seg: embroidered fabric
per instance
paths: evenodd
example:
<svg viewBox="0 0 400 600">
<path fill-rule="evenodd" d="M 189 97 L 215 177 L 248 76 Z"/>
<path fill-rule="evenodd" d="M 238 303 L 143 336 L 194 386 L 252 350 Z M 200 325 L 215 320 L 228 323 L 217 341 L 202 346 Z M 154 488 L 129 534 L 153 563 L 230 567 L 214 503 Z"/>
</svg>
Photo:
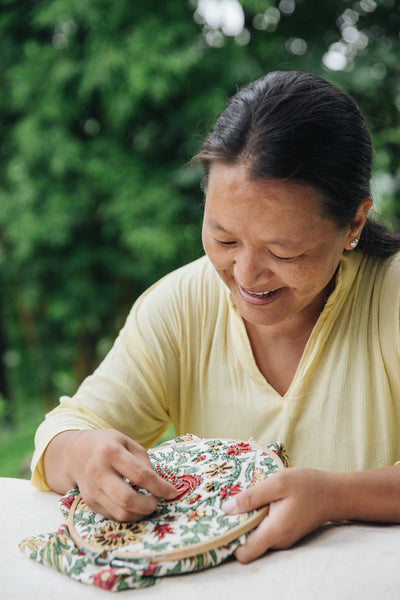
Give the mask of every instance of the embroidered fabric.
<svg viewBox="0 0 400 600">
<path fill-rule="evenodd" d="M 90 509 L 83 500 L 78 489 L 71 490 L 59 500 L 59 506 L 66 520 L 56 533 L 37 535 L 22 541 L 19 548 L 30 558 L 53 568 L 78 581 L 112 591 L 149 587 L 156 583 L 161 577 L 205 569 L 219 565 L 228 558 L 266 514 L 269 508 L 240 515 L 226 515 L 222 507 L 226 499 L 256 484 L 289 464 L 283 445 L 277 441 L 262 447 L 252 442 L 215 439 L 209 440 L 188 434 L 149 450 L 149 457 L 157 473 L 174 484 L 178 494 L 172 501 L 163 500 L 150 516 L 140 521 L 121 523 L 106 518 Z"/>
</svg>

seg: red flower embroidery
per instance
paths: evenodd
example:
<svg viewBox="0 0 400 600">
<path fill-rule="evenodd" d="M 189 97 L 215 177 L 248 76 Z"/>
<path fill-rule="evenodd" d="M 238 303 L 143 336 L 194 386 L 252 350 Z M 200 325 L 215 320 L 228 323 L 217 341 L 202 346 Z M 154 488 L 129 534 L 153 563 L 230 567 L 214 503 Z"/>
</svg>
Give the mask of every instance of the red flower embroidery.
<svg viewBox="0 0 400 600">
<path fill-rule="evenodd" d="M 191 491 L 195 489 L 200 485 L 202 480 L 200 476 L 186 474 L 178 477 L 174 483 L 178 491 L 177 496 L 173 499 L 174 501 L 179 500 L 184 496 Z"/>
<path fill-rule="evenodd" d="M 206 455 L 203 454 L 196 458 L 195 462 L 200 462 L 204 460 L 206 460 L 207 456 L 206 458 Z"/>
<path fill-rule="evenodd" d="M 162 477 L 167 480 L 175 486 L 177 490 L 177 495 L 170 500 L 166 500 L 166 502 L 174 502 L 180 500 L 184 496 L 191 491 L 195 489 L 200 485 L 202 480 L 200 476 L 187 474 L 177 476 L 171 471 L 167 467 L 162 468 L 159 462 L 156 466 L 156 472 Z"/>
<path fill-rule="evenodd" d="M 59 501 L 61 505 L 68 509 L 70 509 L 74 501 L 76 496 L 74 494 L 70 494 L 70 495 L 62 497 Z"/>
<path fill-rule="evenodd" d="M 225 499 L 229 497 L 237 494 L 242 491 L 241 489 L 241 485 L 242 484 L 238 483 L 230 486 L 229 485 L 223 486 L 220 488 L 219 493 L 221 499 Z"/>
<path fill-rule="evenodd" d="M 67 525 L 65 524 L 61 524 L 56 533 L 56 535 L 62 535 L 69 534 L 69 530 Z"/>
<path fill-rule="evenodd" d="M 196 503 L 197 502 L 201 499 L 201 495 L 197 494 L 195 495 L 194 495 L 188 499 L 187 498 L 187 503 L 191 505 Z"/>
<path fill-rule="evenodd" d="M 106 569 L 96 574 L 91 576 L 93 580 L 94 585 L 100 588 L 108 590 L 112 590 L 113 587 L 117 578 L 117 575 L 115 569 Z"/>
<path fill-rule="evenodd" d="M 160 523 L 156 525 L 155 524 L 154 531 L 155 535 L 157 536 L 159 540 L 163 539 L 166 534 L 170 534 L 174 532 L 173 531 L 171 527 L 168 523 Z"/>
<path fill-rule="evenodd" d="M 232 445 L 228 448 L 227 454 L 231 456 L 236 456 L 243 453 L 248 452 L 250 452 L 252 449 L 249 443 L 239 442 L 239 443 Z"/>
<path fill-rule="evenodd" d="M 158 565 L 158 563 L 155 563 L 151 562 L 147 568 L 143 573 L 143 576 L 153 576 L 155 572 Z"/>
</svg>

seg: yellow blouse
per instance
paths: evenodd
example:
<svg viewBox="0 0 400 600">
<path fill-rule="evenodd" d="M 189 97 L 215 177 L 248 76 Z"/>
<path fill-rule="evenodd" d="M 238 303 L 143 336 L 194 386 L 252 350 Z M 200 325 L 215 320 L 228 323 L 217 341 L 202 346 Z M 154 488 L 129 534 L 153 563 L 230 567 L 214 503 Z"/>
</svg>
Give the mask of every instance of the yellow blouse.
<svg viewBox="0 0 400 600">
<path fill-rule="evenodd" d="M 42 456 L 51 439 L 63 430 L 111 427 L 116 428 L 147 447 L 155 443 L 171 421 L 178 434 L 191 433 L 208 437 L 252 438 L 261 443 L 280 440 L 284 443 L 293 464 L 337 471 L 352 471 L 389 465 L 400 459 L 400 329 L 399 325 L 400 281 L 400 255 L 384 260 L 366 258 L 359 250 L 344 254 L 338 272 L 336 284 L 311 334 L 289 390 L 283 397 L 269 385 L 256 365 L 243 322 L 234 305 L 229 291 L 216 272 L 206 256 L 168 275 L 142 295 L 134 305 L 111 351 L 93 374 L 86 379 L 72 398 L 62 396 L 59 406 L 48 414 L 36 433 L 36 450 L 32 462 L 34 486 L 48 490 L 43 474 Z"/>
</svg>

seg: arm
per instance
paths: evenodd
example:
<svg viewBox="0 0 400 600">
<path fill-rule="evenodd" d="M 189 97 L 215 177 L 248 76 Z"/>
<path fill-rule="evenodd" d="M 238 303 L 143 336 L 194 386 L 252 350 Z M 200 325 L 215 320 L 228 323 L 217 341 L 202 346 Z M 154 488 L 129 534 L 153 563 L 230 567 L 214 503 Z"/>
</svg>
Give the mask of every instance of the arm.
<svg viewBox="0 0 400 600">
<path fill-rule="evenodd" d="M 400 523 L 400 465 L 351 473 L 336 473 L 300 468 L 290 468 L 280 472 L 251 489 L 245 491 L 227 501 L 223 507 L 228 514 L 246 512 L 270 504 L 269 514 L 249 536 L 245 544 L 237 549 L 235 555 L 240 562 L 247 563 L 260 556 L 270 549 L 286 549 L 302 538 L 328 521 L 344 521 L 349 520 Z"/>
<path fill-rule="evenodd" d="M 138 444 L 126 436 L 112 429 L 89 431 L 66 431 L 56 436 L 50 443 L 44 455 L 44 468 L 47 481 L 52 489 L 62 494 L 74 487 L 78 487 L 86 503 L 93 509 L 107 517 L 121 521 L 135 520 L 154 511 L 160 498 L 174 498 L 177 492 L 174 486 L 157 475 L 153 469 L 146 451 Z M 124 477 L 148 491 L 149 495 L 136 492 L 124 481 Z"/>
<path fill-rule="evenodd" d="M 94 509 L 118 520 L 130 520 L 153 511 L 160 497 L 176 496 L 175 488 L 155 475 L 143 446 L 151 446 L 158 440 L 177 411 L 173 409 L 173 403 L 179 401 L 179 347 L 176 334 L 177 327 L 168 330 L 172 312 L 166 300 L 166 294 L 156 288 L 152 294 L 144 294 L 136 303 L 113 347 L 96 371 L 83 382 L 73 398 L 63 397 L 58 407 L 49 413 L 35 435 L 36 450 L 33 460 L 33 484 L 44 489 L 52 488 L 61 494 L 78 485 L 86 502 Z M 149 491 L 151 496 L 139 494 L 123 481 L 124 476 Z"/>
</svg>

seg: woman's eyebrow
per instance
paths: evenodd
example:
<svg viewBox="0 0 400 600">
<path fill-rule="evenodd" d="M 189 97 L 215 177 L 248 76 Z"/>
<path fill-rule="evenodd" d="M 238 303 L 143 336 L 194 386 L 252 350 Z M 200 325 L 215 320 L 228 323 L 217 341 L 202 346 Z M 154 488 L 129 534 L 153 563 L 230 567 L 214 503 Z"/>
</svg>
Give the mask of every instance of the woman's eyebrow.
<svg viewBox="0 0 400 600">
<path fill-rule="evenodd" d="M 280 239 L 265 241 L 266 244 L 273 246 L 277 246 L 283 248 L 297 251 L 300 245 L 299 241 L 293 240 L 291 237 L 286 239 Z M 227 230 L 223 225 L 211 218 L 212 219 L 205 219 L 208 226 L 214 229 L 222 232 L 228 235 L 233 235 L 231 231 Z"/>
<path fill-rule="evenodd" d="M 212 219 L 206 219 L 207 224 L 211 227 L 218 230 L 231 235 L 231 232 L 229 231 L 219 223 L 216 221 Z"/>
</svg>

